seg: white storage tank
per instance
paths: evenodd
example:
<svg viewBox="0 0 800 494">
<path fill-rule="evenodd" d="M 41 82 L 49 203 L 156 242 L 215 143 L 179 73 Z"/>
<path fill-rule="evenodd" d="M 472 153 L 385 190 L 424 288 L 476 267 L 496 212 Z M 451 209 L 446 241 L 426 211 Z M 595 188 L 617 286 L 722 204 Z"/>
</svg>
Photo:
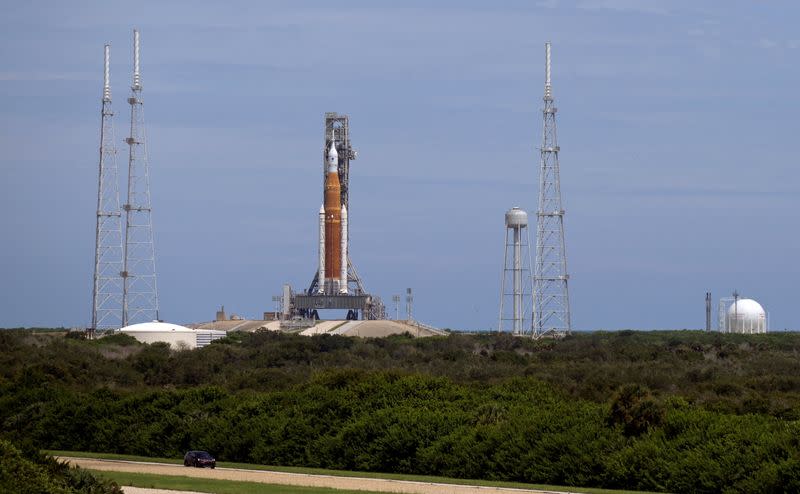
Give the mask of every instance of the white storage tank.
<svg viewBox="0 0 800 494">
<path fill-rule="evenodd" d="M 742 333 L 746 334 L 767 333 L 767 320 L 766 313 L 762 306 L 756 301 L 752 299 L 739 299 L 730 305 L 727 310 L 726 317 L 726 326 L 729 333 Z"/>
<path fill-rule="evenodd" d="M 519 227 L 526 227 L 528 224 L 528 216 L 527 212 L 523 210 L 518 207 L 514 207 L 505 213 L 505 220 L 507 228 Z"/>
<path fill-rule="evenodd" d="M 209 330 L 197 330 L 174 324 L 156 321 L 142 323 L 126 326 L 120 330 L 121 333 L 130 335 L 143 343 L 149 343 L 164 342 L 169 344 L 173 349 L 189 349 L 200 348 L 209 344 L 213 341 L 227 336 L 225 331 Z"/>
</svg>

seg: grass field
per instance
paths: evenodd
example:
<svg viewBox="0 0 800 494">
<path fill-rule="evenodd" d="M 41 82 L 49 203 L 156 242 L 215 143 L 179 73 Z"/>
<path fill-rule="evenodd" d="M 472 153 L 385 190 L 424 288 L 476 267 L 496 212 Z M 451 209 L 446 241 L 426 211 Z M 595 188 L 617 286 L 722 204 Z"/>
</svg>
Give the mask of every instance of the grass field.
<svg viewBox="0 0 800 494">
<path fill-rule="evenodd" d="M 326 488 L 307 487 L 267 484 L 250 482 L 206 479 L 198 479 L 189 477 L 171 476 L 122 472 L 114 472 L 94 470 L 88 470 L 96 476 L 111 479 L 121 486 L 130 486 L 148 488 L 154 488 L 203 492 L 218 494 L 380 494 L 367 491 L 341 490 Z"/>
<path fill-rule="evenodd" d="M 579 492 L 589 494 L 648 494 L 642 491 L 630 491 L 558 486 L 482 480 L 460 479 L 430 476 L 367 472 L 331 470 L 316 468 L 274 466 L 229 462 L 217 462 L 218 467 L 322 475 L 414 481 L 461 485 L 467 485 L 560 491 Z M 56 456 L 166 463 L 182 465 L 182 459 L 168 458 L 155 458 L 130 455 L 66 451 L 45 451 L 45 453 Z M 160 479 L 167 481 L 194 481 L 186 477 L 180 477 L 110 472 L 104 472 L 106 476 L 110 476 L 119 483 L 116 475 L 147 478 L 148 482 L 155 482 Z M 123 484 L 141 487 L 154 487 L 182 490 L 203 490 L 196 487 L 171 487 L 165 484 L 142 485 L 144 484 Z M 307 489 L 290 492 L 304 493 L 327 492 L 345 493 L 351 491 L 327 489 L 303 488 L 298 487 L 292 489 Z M 268 486 L 274 490 L 257 492 L 288 492 L 288 486 Z M 247 482 L 230 482 L 236 484 L 242 484 L 251 489 L 252 485 L 263 486 L 267 484 L 255 484 Z M 249 493 L 253 490 L 223 491 L 215 489 L 213 492 Z M 206 480 L 196 480 L 205 486 Z M 228 484 L 230 481 L 213 481 Z"/>
</svg>

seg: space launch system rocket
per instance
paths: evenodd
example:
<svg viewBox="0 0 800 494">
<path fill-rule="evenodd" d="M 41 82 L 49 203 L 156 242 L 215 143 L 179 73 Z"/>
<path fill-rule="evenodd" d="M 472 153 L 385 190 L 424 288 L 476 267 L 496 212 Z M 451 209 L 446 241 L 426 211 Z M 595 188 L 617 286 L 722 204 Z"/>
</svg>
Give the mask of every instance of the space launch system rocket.
<svg viewBox="0 0 800 494">
<path fill-rule="evenodd" d="M 325 162 L 326 168 L 324 190 L 324 203 L 320 209 L 319 216 L 319 251 L 318 294 L 347 294 L 348 290 L 347 269 L 347 208 L 341 204 L 341 187 L 339 177 L 338 153 L 336 149 L 334 136 L 332 134 L 331 143 Z"/>
</svg>

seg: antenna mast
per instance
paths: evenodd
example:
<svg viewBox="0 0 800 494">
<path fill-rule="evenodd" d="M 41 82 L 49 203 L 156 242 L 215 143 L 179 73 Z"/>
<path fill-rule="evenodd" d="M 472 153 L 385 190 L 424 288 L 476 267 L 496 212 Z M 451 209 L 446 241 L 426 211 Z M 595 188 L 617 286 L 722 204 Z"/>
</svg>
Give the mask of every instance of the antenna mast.
<svg viewBox="0 0 800 494">
<path fill-rule="evenodd" d="M 571 332 L 571 318 L 568 288 L 567 262 L 564 237 L 563 220 L 565 212 L 562 205 L 558 154 L 560 150 L 557 142 L 556 121 L 556 109 L 552 95 L 551 76 L 551 46 L 548 41 L 545 45 L 546 56 L 543 119 L 543 138 L 540 153 L 541 159 L 539 201 L 537 213 L 537 229 L 534 280 L 533 335 L 539 337 L 550 335 L 561 337 Z"/>
<path fill-rule="evenodd" d="M 122 233 L 115 140 L 114 134 L 112 100 L 110 86 L 110 44 L 105 44 L 104 49 L 104 80 L 101 111 L 101 126 L 99 155 L 98 196 L 96 214 L 96 233 L 92 304 L 92 319 L 89 331 L 90 338 L 97 329 L 119 328 L 121 324 L 122 284 L 120 277 L 123 261 Z"/>
<path fill-rule="evenodd" d="M 149 170 L 146 146 L 140 67 L 140 55 L 139 31 L 134 28 L 134 66 L 131 97 L 127 100 L 131 108 L 131 119 L 130 136 L 126 139 L 129 149 L 127 202 L 124 206 L 126 217 L 124 264 L 121 274 L 123 279 L 123 305 L 122 326 L 159 319 L 159 310 L 156 277 L 154 241 L 152 227 Z"/>
</svg>

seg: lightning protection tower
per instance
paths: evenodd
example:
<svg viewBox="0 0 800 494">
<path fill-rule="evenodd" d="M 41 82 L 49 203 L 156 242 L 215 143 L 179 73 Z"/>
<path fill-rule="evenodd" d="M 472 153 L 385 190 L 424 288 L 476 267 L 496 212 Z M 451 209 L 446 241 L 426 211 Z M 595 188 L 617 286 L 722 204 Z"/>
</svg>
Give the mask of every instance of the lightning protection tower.
<svg viewBox="0 0 800 494">
<path fill-rule="evenodd" d="M 151 204 L 148 160 L 147 156 L 140 70 L 140 47 L 138 30 L 134 30 L 134 64 L 132 90 L 131 96 L 128 100 L 131 110 L 130 136 L 126 139 L 129 149 L 127 201 L 124 206 L 126 217 L 124 263 L 122 272 L 123 284 L 123 305 L 122 326 L 159 319 L 159 310 L 156 277 L 154 241 L 151 214 Z"/>
<path fill-rule="evenodd" d="M 501 286 L 500 313 L 498 331 L 504 331 L 504 326 L 509 326 L 514 335 L 522 335 L 530 332 L 530 327 L 525 327 L 525 316 L 531 308 L 532 291 L 530 271 L 530 257 L 528 223 L 528 213 L 518 207 L 514 207 L 505 213 L 505 219 L 506 232 L 505 239 L 504 267 Z M 510 298 L 510 304 L 505 303 Z"/>
<path fill-rule="evenodd" d="M 110 86 L 110 44 L 105 44 L 104 49 L 104 82 L 102 95 L 97 207 L 96 212 L 96 229 L 92 305 L 92 318 L 89 330 L 90 337 L 98 330 L 121 327 L 122 283 L 121 274 L 123 262 L 123 254 L 121 218 L 113 118 L 112 100 Z"/>
<path fill-rule="evenodd" d="M 548 335 L 561 336 L 571 333 L 571 320 L 568 287 L 567 261 L 565 247 L 563 221 L 565 212 L 562 205 L 558 154 L 560 150 L 557 142 L 556 121 L 556 112 L 551 85 L 551 46 L 548 41 L 545 45 L 546 58 L 543 118 L 543 138 L 540 153 L 541 158 L 539 200 L 537 214 L 537 228 L 534 279 L 533 331 L 536 338 Z"/>
</svg>

